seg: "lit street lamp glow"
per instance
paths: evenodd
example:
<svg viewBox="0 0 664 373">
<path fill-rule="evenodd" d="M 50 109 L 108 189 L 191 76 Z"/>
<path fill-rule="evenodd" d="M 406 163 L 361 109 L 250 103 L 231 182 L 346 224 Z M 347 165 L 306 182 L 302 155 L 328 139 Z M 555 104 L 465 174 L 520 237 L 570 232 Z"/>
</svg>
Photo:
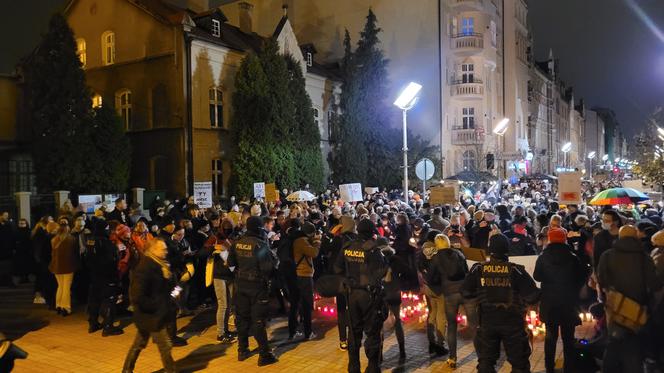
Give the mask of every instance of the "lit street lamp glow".
<svg viewBox="0 0 664 373">
<path fill-rule="evenodd" d="M 503 136 L 507 130 L 510 119 L 508 118 L 504 118 L 500 121 L 499 121 L 495 128 L 494 127 L 493 133 L 500 136 Z"/>
<path fill-rule="evenodd" d="M 658 127 L 657 130 L 659 133 L 659 134 L 664 135 L 664 129 L 660 127 Z"/>
<path fill-rule="evenodd" d="M 561 150 L 565 153 L 569 152 L 571 150 L 572 144 L 571 142 L 568 142 L 562 146 Z"/>
<path fill-rule="evenodd" d="M 603 161 L 607 161 L 609 157 L 608 154 L 605 154 L 602 158 Z"/>
<path fill-rule="evenodd" d="M 402 91 L 398 98 L 394 101 L 394 105 L 398 107 L 402 110 L 403 130 L 403 190 L 404 200 L 407 204 L 409 199 L 408 192 L 408 159 L 407 154 L 408 150 L 407 143 L 407 111 L 411 109 L 416 103 L 418 99 L 418 95 L 422 88 L 420 84 L 411 81 Z"/>
<path fill-rule="evenodd" d="M 597 152 L 593 151 L 589 153 L 587 157 L 589 158 L 587 159 L 594 159 L 596 155 L 596 153 Z"/>
<path fill-rule="evenodd" d="M 421 91 L 422 87 L 420 84 L 414 82 L 410 82 L 402 91 L 398 97 L 394 102 L 394 105 L 398 107 L 402 110 L 408 110 L 413 107 L 416 102 L 418 97 L 418 93 Z"/>
</svg>

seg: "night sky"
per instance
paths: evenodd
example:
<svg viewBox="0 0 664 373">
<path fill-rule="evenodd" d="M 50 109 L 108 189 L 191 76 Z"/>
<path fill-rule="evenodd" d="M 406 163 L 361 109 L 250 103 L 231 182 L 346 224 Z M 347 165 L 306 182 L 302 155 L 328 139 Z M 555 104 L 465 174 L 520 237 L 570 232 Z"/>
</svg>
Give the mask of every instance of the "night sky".
<svg viewBox="0 0 664 373">
<path fill-rule="evenodd" d="M 546 60 L 550 47 L 558 60 L 562 79 L 575 88 L 575 99 L 584 98 L 588 106 L 602 106 L 611 108 L 616 112 L 624 132 L 631 136 L 640 130 L 645 120 L 656 106 L 664 105 L 664 0 L 529 0 L 529 19 L 533 34 L 535 52 L 538 60 Z M 45 30 L 50 14 L 67 3 L 67 0 L 33 0 L 29 1 L 15 1 L 3 14 L 3 19 L 0 23 L 0 43 L 3 51 L 0 55 L 0 73 L 10 72 L 20 56 L 27 54 L 39 40 L 39 34 Z M 640 15 L 630 3 L 634 4 L 644 10 Z"/>
<path fill-rule="evenodd" d="M 575 88 L 575 99 L 584 98 L 587 106 L 602 106 L 611 108 L 616 112 L 623 131 L 630 137 L 642 129 L 645 120 L 656 106 L 664 105 L 664 30 L 664 0 L 530 0 L 529 5 L 529 20 L 533 33 L 535 53 L 538 60 L 546 60 L 550 47 L 558 59 L 562 79 Z M 645 21 L 630 7 L 629 3 L 636 3 L 651 19 L 658 31 L 651 30 Z"/>
</svg>

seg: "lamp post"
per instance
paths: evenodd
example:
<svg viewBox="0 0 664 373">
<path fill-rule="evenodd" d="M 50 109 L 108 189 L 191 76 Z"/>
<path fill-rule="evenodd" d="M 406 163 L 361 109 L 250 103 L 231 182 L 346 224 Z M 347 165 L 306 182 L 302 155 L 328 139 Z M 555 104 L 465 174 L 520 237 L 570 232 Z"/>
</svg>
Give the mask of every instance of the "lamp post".
<svg viewBox="0 0 664 373">
<path fill-rule="evenodd" d="M 402 91 L 393 104 L 402 110 L 403 130 L 403 188 L 404 200 L 407 205 L 409 201 L 408 194 L 408 159 L 407 153 L 408 149 L 407 144 L 407 111 L 411 109 L 416 103 L 418 99 L 418 95 L 422 88 L 421 84 L 410 82 Z"/>
<path fill-rule="evenodd" d="M 503 137 L 506 132 L 507 131 L 510 119 L 508 118 L 502 118 L 497 124 L 493 131 L 494 135 L 500 136 L 500 140 L 498 142 L 498 157 L 499 163 L 498 172 L 498 176 L 499 182 L 502 177 L 503 162 L 502 149 L 503 141 Z"/>
<path fill-rule="evenodd" d="M 589 176 L 592 181 L 593 162 L 593 160 L 596 156 L 596 152 L 594 150 L 587 155 L 587 157 L 589 160 L 590 166 L 589 171 L 590 169 Z"/>
<path fill-rule="evenodd" d="M 567 155 L 570 150 L 571 150 L 572 144 L 571 142 L 568 142 L 562 146 L 561 150 L 564 154 L 564 166 L 567 170 L 568 167 L 567 163 Z"/>
</svg>

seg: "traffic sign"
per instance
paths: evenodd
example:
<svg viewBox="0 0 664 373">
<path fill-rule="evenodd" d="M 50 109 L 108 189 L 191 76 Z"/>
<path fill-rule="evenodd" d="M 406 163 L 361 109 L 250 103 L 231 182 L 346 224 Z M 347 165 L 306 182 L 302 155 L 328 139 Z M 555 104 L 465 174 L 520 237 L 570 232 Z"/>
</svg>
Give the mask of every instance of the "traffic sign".
<svg viewBox="0 0 664 373">
<path fill-rule="evenodd" d="M 416 174 L 419 179 L 423 181 L 428 180 L 432 178 L 435 172 L 435 167 L 432 161 L 426 158 L 422 158 L 416 165 Z"/>
</svg>

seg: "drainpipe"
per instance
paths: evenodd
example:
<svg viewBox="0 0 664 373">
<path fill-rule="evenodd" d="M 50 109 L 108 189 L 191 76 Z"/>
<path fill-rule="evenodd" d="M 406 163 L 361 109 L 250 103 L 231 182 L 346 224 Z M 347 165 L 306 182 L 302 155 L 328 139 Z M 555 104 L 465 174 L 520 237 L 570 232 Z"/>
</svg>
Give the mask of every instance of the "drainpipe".
<svg viewBox="0 0 664 373">
<path fill-rule="evenodd" d="M 186 82 L 186 90 L 187 120 L 185 131 L 185 139 L 186 143 L 185 150 L 186 156 L 185 171 L 187 186 L 187 195 L 192 195 L 193 193 L 194 176 L 193 169 L 194 160 L 193 149 L 193 130 L 192 107 L 192 84 L 191 79 L 192 75 L 191 70 L 191 37 L 185 33 Z"/>
</svg>

